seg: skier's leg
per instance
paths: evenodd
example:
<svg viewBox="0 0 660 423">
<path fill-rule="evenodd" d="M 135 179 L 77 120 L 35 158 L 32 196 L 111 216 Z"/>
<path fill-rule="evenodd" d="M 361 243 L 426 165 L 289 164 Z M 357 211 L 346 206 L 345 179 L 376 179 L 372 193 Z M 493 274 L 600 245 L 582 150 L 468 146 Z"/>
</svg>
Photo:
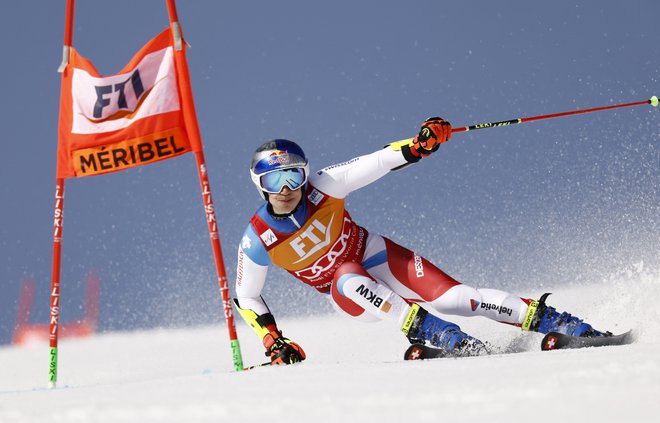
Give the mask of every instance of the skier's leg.
<svg viewBox="0 0 660 423">
<path fill-rule="evenodd" d="M 385 285 L 377 283 L 361 266 L 355 263 L 344 263 L 335 273 L 331 293 L 333 299 L 337 306 L 348 314 L 363 320 L 365 315 L 369 315 L 378 319 L 392 321 L 398 325 L 412 343 L 421 342 L 427 342 L 434 346 L 448 350 L 472 348 L 471 349 L 483 348 L 483 344 L 479 341 L 462 332 L 457 325 L 443 320 L 429 313 L 416 304 L 410 305 L 402 298 Z"/>
<path fill-rule="evenodd" d="M 567 313 L 559 313 L 544 304 L 544 298 L 539 302 L 522 298 L 504 291 L 493 289 L 477 289 L 460 283 L 448 275 L 424 258 L 386 238 L 370 234 L 367 259 L 362 263 L 371 276 L 387 284 L 390 288 L 410 301 L 424 301 L 438 312 L 469 317 L 482 316 L 500 322 L 520 326 L 524 329 L 546 333 L 551 330 L 578 336 L 598 336 L 600 332 L 593 330 L 589 325 Z"/>
<path fill-rule="evenodd" d="M 368 259 L 363 262 L 369 274 L 385 283 L 396 292 L 413 301 L 424 301 L 440 313 L 464 316 L 483 316 L 501 322 L 520 325 L 527 310 L 527 304 L 521 298 L 503 291 L 492 289 L 477 289 L 460 283 L 445 273 L 426 259 L 386 238 L 380 237 L 373 239 L 370 233 L 370 244 L 375 249 L 382 248 L 382 260 L 378 262 Z"/>
<path fill-rule="evenodd" d="M 480 288 L 482 289 L 478 289 L 462 284 L 453 287 L 448 290 L 442 295 L 430 301 L 432 307 L 442 313 L 452 314 L 469 317 L 476 316 L 482 316 L 500 322 L 520 326 L 528 309 L 527 303 L 519 297 L 501 290 Z"/>
</svg>

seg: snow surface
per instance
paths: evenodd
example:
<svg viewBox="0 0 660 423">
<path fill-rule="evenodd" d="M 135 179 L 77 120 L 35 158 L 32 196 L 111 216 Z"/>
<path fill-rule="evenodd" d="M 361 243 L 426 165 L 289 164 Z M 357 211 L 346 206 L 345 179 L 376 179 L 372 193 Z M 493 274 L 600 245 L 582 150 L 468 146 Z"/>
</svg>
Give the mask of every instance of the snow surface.
<svg viewBox="0 0 660 423">
<path fill-rule="evenodd" d="M 58 389 L 46 389 L 48 352 L 46 344 L 0 348 L 0 423 L 39 422 L 165 422 L 340 421 L 493 421 L 570 422 L 588 419 L 595 422 L 656 421 L 660 408 L 660 313 L 656 304 L 660 288 L 660 274 L 646 270 L 641 263 L 630 271 L 613 276 L 611 280 L 585 287 L 556 287 L 551 303 L 583 316 L 597 327 L 621 332 L 631 327 L 636 329 L 637 342 L 628 346 L 545 352 L 538 350 L 541 336 L 483 319 L 453 319 L 474 335 L 509 353 L 482 357 L 404 363 L 401 358 L 407 345 L 405 339 L 388 323 L 362 324 L 337 315 L 280 320 L 281 329 L 305 348 L 309 359 L 300 365 L 262 368 L 244 372 L 233 372 L 225 327 L 178 328 L 149 331 L 100 334 L 92 338 L 61 341 Z M 238 321 L 238 328 L 245 364 L 263 363 L 262 347 L 248 328 Z"/>
</svg>

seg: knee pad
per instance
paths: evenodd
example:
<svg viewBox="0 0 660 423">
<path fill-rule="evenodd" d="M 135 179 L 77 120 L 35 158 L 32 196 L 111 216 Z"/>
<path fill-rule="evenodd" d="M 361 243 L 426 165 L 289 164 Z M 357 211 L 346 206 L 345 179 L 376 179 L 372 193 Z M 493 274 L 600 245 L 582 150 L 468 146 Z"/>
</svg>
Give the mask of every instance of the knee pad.
<svg viewBox="0 0 660 423">
<path fill-rule="evenodd" d="M 333 281 L 331 289 L 331 296 L 333 301 L 333 305 L 338 309 L 346 313 L 350 316 L 364 322 L 373 322 L 381 320 L 376 316 L 366 312 L 364 308 L 359 305 L 343 294 L 344 283 L 349 279 L 354 278 L 367 278 L 373 282 L 371 277 L 361 265 L 351 262 L 343 264 L 338 268 L 333 277 Z"/>
<path fill-rule="evenodd" d="M 333 285 L 331 290 L 333 298 L 342 309 L 354 317 L 366 318 L 361 316 L 372 316 L 370 320 L 365 321 L 387 320 L 400 321 L 402 314 L 407 314 L 409 307 L 405 300 L 395 293 L 387 285 L 377 282 L 361 265 L 354 263 L 345 263 L 336 272 L 333 279 Z"/>
</svg>

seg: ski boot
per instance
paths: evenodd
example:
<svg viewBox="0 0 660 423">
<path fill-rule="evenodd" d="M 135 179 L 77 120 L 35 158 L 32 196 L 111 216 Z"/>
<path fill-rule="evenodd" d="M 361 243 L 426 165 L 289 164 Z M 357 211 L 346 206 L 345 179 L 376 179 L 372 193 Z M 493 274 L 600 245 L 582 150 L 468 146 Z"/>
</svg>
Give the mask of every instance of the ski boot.
<svg viewBox="0 0 660 423">
<path fill-rule="evenodd" d="M 416 304 L 412 304 L 411 308 L 407 316 L 401 329 L 407 337 L 411 344 L 423 345 L 428 344 L 442 351 L 444 356 L 466 356 L 487 354 L 488 350 L 484 344 L 479 340 L 468 335 L 460 330 L 459 326 L 453 323 L 445 321 L 431 314 L 427 311 Z"/>
<path fill-rule="evenodd" d="M 588 337 L 611 336 L 612 332 L 601 332 L 594 329 L 591 325 L 576 317 L 566 312 L 560 313 L 553 307 L 546 305 L 545 301 L 550 294 L 550 292 L 542 295 L 538 301 L 531 302 L 522 325 L 523 330 L 533 331 L 546 334 L 550 332 L 557 332 L 568 335 L 580 337 Z"/>
</svg>

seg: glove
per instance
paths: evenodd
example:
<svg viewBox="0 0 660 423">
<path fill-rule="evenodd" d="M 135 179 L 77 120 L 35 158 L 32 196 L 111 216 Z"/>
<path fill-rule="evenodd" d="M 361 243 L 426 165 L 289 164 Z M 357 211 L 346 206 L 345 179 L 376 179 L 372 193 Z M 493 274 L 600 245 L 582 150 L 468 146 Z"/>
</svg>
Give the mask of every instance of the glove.
<svg viewBox="0 0 660 423">
<path fill-rule="evenodd" d="M 271 365 L 285 365 L 297 363 L 305 360 L 306 356 L 305 352 L 297 343 L 293 342 L 287 338 L 283 337 L 281 331 L 270 331 L 263 339 L 263 343 L 267 351 L 266 351 L 265 355 L 270 357 L 271 361 Z"/>
<path fill-rule="evenodd" d="M 430 117 L 422 125 L 419 133 L 415 138 L 411 147 L 411 150 L 418 153 L 422 157 L 427 156 L 438 149 L 440 144 L 448 141 L 451 137 L 451 124 L 447 121 L 439 117 Z"/>
<path fill-rule="evenodd" d="M 422 125 L 419 134 L 413 139 L 412 144 L 402 147 L 402 151 L 404 156 L 409 163 L 417 162 L 420 159 L 429 155 L 437 150 L 440 144 L 448 141 L 451 137 L 451 124 L 447 121 L 439 117 L 430 117 Z"/>
</svg>

